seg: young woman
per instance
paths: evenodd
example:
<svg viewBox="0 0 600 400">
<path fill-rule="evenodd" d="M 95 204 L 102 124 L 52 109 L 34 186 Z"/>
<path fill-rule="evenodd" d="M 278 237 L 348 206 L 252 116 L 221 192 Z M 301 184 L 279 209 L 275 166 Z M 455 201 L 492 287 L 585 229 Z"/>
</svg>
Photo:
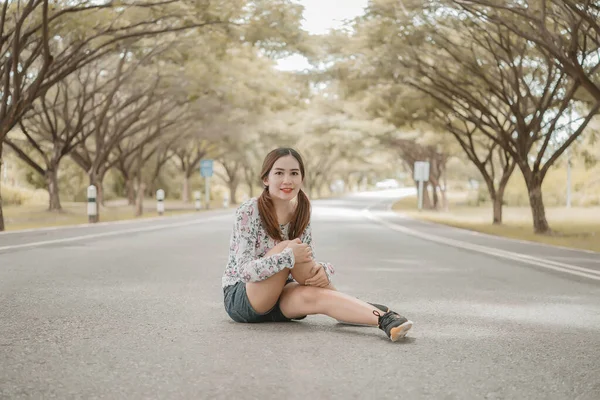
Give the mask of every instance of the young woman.
<svg viewBox="0 0 600 400">
<path fill-rule="evenodd" d="M 384 306 L 365 302 L 336 290 L 330 282 L 334 271 L 332 264 L 314 261 L 310 220 L 311 210 L 310 201 L 301 189 L 305 174 L 302 158 L 293 148 L 279 148 L 270 152 L 264 160 L 261 174 L 264 190 L 260 197 L 247 200 L 237 210 L 230 245 L 229 259 L 222 280 L 226 313 L 236 322 L 254 323 L 259 322 L 285 322 L 304 318 L 308 315 L 323 314 L 347 323 L 376 326 L 383 330 L 393 342 L 405 336 L 414 323 Z"/>
</svg>

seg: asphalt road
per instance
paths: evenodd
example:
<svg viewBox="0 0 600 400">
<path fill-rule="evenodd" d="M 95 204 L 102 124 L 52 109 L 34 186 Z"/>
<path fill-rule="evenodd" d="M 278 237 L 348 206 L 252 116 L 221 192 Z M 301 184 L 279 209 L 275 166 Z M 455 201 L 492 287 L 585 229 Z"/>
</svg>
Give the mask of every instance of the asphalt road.
<svg viewBox="0 0 600 400">
<path fill-rule="evenodd" d="M 295 323 L 243 325 L 232 322 L 224 311 L 220 280 L 227 257 L 233 211 L 215 211 L 170 219 L 18 233 L 0 234 L 0 399 L 91 399 L 381 399 L 600 399 L 600 254 L 516 242 L 408 220 L 386 210 L 401 191 L 370 193 L 314 202 L 313 229 L 317 259 L 330 261 L 338 268 L 335 280 L 338 289 L 369 301 L 383 302 L 416 322 L 406 341 L 393 343 L 377 328 L 344 326 L 325 316 L 312 316 Z"/>
</svg>

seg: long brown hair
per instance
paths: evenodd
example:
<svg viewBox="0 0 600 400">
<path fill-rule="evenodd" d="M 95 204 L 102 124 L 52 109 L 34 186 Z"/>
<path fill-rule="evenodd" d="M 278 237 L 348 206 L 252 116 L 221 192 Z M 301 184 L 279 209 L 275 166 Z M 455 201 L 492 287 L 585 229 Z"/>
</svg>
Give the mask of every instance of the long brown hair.
<svg viewBox="0 0 600 400">
<path fill-rule="evenodd" d="M 273 201 L 270 195 L 268 187 L 265 187 L 261 195 L 258 199 L 258 204 L 259 212 L 263 227 L 271 238 L 281 241 L 283 240 L 282 234 L 279 225 Z M 300 237 L 310 222 L 311 206 L 308 198 L 301 188 L 297 196 L 298 203 L 289 228 L 289 240 Z M 304 164 L 301 155 L 295 150 L 291 148 L 278 148 L 268 153 L 264 160 L 260 177 L 262 182 L 267 178 L 274 164 L 279 158 L 290 155 L 298 161 L 302 180 L 304 180 L 305 174 Z"/>
</svg>

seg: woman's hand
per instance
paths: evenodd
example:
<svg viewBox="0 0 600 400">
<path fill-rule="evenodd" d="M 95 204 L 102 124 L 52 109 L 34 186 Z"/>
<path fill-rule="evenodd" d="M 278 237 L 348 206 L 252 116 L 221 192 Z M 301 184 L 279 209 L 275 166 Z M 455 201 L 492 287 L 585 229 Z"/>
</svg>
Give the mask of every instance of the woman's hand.
<svg viewBox="0 0 600 400">
<path fill-rule="evenodd" d="M 330 283 L 329 279 L 322 265 L 317 263 L 311 268 L 311 275 L 314 271 L 314 275 L 310 278 L 306 279 L 304 284 L 308 286 L 314 286 L 324 288 L 328 287 Z"/>
<path fill-rule="evenodd" d="M 296 238 L 288 243 L 287 247 L 291 248 L 294 254 L 295 263 L 304 263 L 308 262 L 312 260 L 312 250 L 308 244 L 302 243 L 300 239 Z"/>
</svg>

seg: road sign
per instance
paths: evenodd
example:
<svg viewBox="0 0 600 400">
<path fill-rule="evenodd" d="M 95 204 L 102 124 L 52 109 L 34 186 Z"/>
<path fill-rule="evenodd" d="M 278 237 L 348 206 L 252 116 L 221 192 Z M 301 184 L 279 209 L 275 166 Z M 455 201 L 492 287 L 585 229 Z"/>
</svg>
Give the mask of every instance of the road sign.
<svg viewBox="0 0 600 400">
<path fill-rule="evenodd" d="M 213 173 L 213 160 L 208 159 L 206 160 L 201 160 L 200 165 L 200 172 L 202 177 L 212 177 Z"/>
<path fill-rule="evenodd" d="M 428 181 L 429 179 L 430 163 L 427 161 L 417 161 L 414 165 L 414 180 L 418 182 L 419 181 Z"/>
<path fill-rule="evenodd" d="M 208 159 L 206 160 L 201 160 L 200 165 L 200 170 L 201 176 L 205 177 L 205 205 L 206 209 L 210 209 L 210 179 L 213 174 L 213 160 Z"/>
</svg>

